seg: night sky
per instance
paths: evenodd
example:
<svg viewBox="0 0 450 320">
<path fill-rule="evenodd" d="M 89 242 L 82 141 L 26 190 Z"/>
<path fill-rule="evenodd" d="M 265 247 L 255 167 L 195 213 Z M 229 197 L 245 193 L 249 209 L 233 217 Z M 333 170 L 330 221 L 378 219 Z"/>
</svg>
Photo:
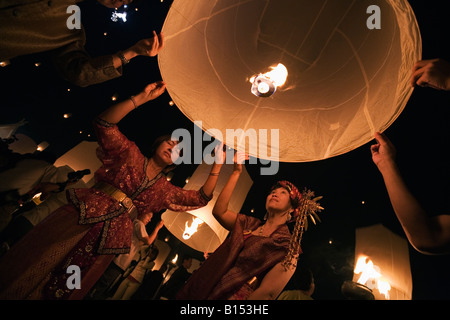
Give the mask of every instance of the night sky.
<svg viewBox="0 0 450 320">
<path fill-rule="evenodd" d="M 381 223 L 399 235 L 404 236 L 390 204 L 381 176 L 371 159 L 370 148 L 371 142 L 343 155 L 320 161 L 305 163 L 280 163 L 280 170 L 277 176 L 258 176 L 259 165 L 246 165 L 254 183 L 240 212 L 249 214 L 252 208 L 255 216 L 263 217 L 266 192 L 274 181 L 284 179 L 290 180 L 300 187 L 305 186 L 324 196 L 322 204 L 325 209 L 321 215 L 322 223 L 310 226 L 303 239 L 302 245 L 304 253 L 299 261 L 313 270 L 317 288 L 312 298 L 318 300 L 338 300 L 345 299 L 340 290 L 343 281 L 353 279 L 355 228 Z M 101 84 L 80 88 L 60 79 L 45 53 L 13 59 L 10 65 L 0 69 L 2 108 L 1 124 L 12 123 L 24 119 L 29 122 L 17 132 L 26 134 L 38 143 L 46 140 L 51 145 L 44 151 L 53 160 L 83 140 L 94 141 L 91 123 L 95 116 L 111 105 L 113 94 L 120 101 L 138 92 L 147 84 L 161 79 L 156 58 L 138 57 L 125 67 L 123 76 Z M 448 124 L 450 120 L 450 93 L 426 88 L 416 88 L 400 117 L 385 131 L 397 148 L 399 165 L 410 188 L 430 214 L 449 214 L 448 196 L 449 186 L 448 150 L 450 133 Z M 172 1 L 141 0 L 129 6 L 127 23 L 110 20 L 112 10 L 101 6 L 92 0 L 80 4 L 82 21 L 87 37 L 86 49 L 93 56 L 115 53 L 134 44 L 140 39 L 150 37 L 153 30 L 160 31 Z M 155 137 L 179 128 L 193 129 L 193 124 L 174 106 L 169 105 L 171 98 L 166 92 L 157 100 L 144 105 L 121 121 L 120 127 L 130 140 L 134 140 L 145 153 Z M 428 1 L 416 0 L 410 2 L 414 10 L 422 33 L 423 59 L 442 58 L 450 61 L 450 52 L 447 48 L 450 28 L 447 16 L 450 12 L 444 8 L 446 1 L 436 0 Z M 411 248 L 410 253 L 413 278 L 413 299 L 449 299 L 450 269 L 450 256 L 427 256 L 418 253 Z M 195 165 L 181 165 L 175 172 L 172 183 L 182 186 L 195 169 Z M 180 251 L 202 257 L 202 253 L 191 252 L 178 242 L 174 242 Z M 160 234 L 163 238 L 167 231 L 163 227 Z M 70 112 L 71 117 L 66 119 L 62 116 Z M 158 220 L 157 216 L 148 228 Z"/>
</svg>

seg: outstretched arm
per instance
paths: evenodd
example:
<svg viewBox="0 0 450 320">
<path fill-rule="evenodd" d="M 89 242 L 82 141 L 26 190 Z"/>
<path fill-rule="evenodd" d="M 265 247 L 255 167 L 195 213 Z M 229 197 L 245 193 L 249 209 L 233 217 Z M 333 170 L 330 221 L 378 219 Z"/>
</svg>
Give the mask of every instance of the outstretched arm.
<svg viewBox="0 0 450 320">
<path fill-rule="evenodd" d="M 441 254 L 450 252 L 450 215 L 441 215 L 432 217 L 427 214 L 420 204 L 407 187 L 395 162 L 395 148 L 386 136 L 376 132 L 375 137 L 378 143 L 371 146 L 372 158 L 383 177 L 390 200 L 396 215 L 399 220 L 410 243 L 417 251 L 427 254 Z"/>
<path fill-rule="evenodd" d="M 290 266 L 286 269 L 282 266 L 282 262 L 279 262 L 266 274 L 262 281 L 260 285 L 248 298 L 248 300 L 275 300 L 282 291 L 287 284 L 294 273 L 295 273 L 296 267 Z M 293 259 L 297 259 L 297 257 L 293 257 Z"/>
<path fill-rule="evenodd" d="M 158 35 L 154 30 L 152 36 L 152 37 L 138 41 L 135 45 L 127 49 L 122 51 L 115 55 L 113 55 L 113 63 L 115 68 L 118 68 L 122 66 L 124 62 L 126 63 L 135 57 L 140 55 L 145 56 L 153 57 L 157 55 L 160 50 L 164 47 L 164 37 L 162 33 Z"/>
<path fill-rule="evenodd" d="M 234 169 L 229 179 L 220 194 L 218 198 L 212 211 L 213 215 L 218 222 L 226 229 L 230 231 L 233 229 L 235 222 L 237 218 L 237 213 L 230 210 L 228 210 L 228 205 L 239 178 L 242 171 L 242 163 L 249 157 L 238 152 L 235 156 L 235 162 Z"/>
<path fill-rule="evenodd" d="M 223 148 L 223 143 L 219 143 L 216 147 L 214 151 L 215 151 L 215 158 L 216 158 L 211 168 L 210 174 L 202 187 L 203 191 L 207 197 L 211 197 L 213 196 L 213 192 L 216 186 L 219 174 L 223 164 L 223 156 L 222 152 Z"/>
<path fill-rule="evenodd" d="M 141 240 L 147 245 L 149 245 L 153 244 L 153 243 L 157 237 L 159 231 L 164 225 L 163 221 L 161 220 L 156 226 L 154 230 L 153 230 L 151 234 Z"/>
<path fill-rule="evenodd" d="M 106 121 L 110 123 L 116 124 L 122 120 L 127 114 L 141 105 L 160 96 L 164 92 L 165 88 L 165 84 L 162 80 L 154 83 L 147 85 L 143 91 L 132 97 L 128 99 L 118 103 L 112 106 L 100 114 L 99 118 Z"/>
</svg>

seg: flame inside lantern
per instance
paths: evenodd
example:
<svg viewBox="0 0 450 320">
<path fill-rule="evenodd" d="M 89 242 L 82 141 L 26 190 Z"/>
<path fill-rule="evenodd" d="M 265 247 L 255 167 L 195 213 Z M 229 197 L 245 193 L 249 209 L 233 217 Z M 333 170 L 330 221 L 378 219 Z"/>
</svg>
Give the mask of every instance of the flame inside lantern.
<svg viewBox="0 0 450 320">
<path fill-rule="evenodd" d="M 390 283 L 383 278 L 378 266 L 374 265 L 372 261 L 366 256 L 360 256 L 357 261 L 354 271 L 355 275 L 356 274 L 362 273 L 357 281 L 360 284 L 365 285 L 371 289 L 377 288 L 380 293 L 384 295 L 386 299 L 389 299 L 389 292 L 391 288 Z"/>
<path fill-rule="evenodd" d="M 272 95 L 276 91 L 277 87 L 282 86 L 286 82 L 288 74 L 287 68 L 283 64 L 279 63 L 278 65 L 274 67 L 272 66 L 270 71 L 266 73 L 251 77 L 250 81 L 252 84 L 251 92 L 255 95 L 259 97 L 267 97 Z"/>
<path fill-rule="evenodd" d="M 192 222 L 190 226 L 188 226 L 188 222 L 186 222 L 185 227 L 185 229 L 183 235 L 183 239 L 188 240 L 196 231 L 197 233 L 198 226 L 200 226 L 203 222 L 202 220 L 196 217 L 195 217 Z"/>
</svg>

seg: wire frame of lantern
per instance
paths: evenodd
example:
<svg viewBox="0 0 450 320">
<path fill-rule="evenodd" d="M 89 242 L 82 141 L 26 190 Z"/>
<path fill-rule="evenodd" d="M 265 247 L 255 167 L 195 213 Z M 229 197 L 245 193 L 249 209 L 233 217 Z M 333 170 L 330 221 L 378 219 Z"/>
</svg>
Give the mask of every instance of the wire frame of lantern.
<svg viewBox="0 0 450 320">
<path fill-rule="evenodd" d="M 184 212 L 176 212 L 168 210 L 162 214 L 162 219 L 166 228 L 176 237 L 185 244 L 194 249 L 201 252 L 213 252 L 224 241 L 228 234 L 228 230 L 223 228 L 212 215 L 212 210 L 219 195 L 226 183 L 234 168 L 234 164 L 223 164 L 212 199 L 206 206 L 198 209 Z M 239 212 L 251 187 L 253 182 L 243 165 L 243 170 L 230 200 L 228 208 L 233 211 Z M 211 166 L 203 163 L 198 166 L 193 175 L 189 178 L 189 182 L 185 185 L 184 189 L 189 190 L 198 190 L 205 182 L 210 172 Z"/>
<path fill-rule="evenodd" d="M 279 162 L 302 162 L 320 160 L 346 153 L 372 140 L 375 131 L 383 131 L 391 125 L 403 110 L 413 90 L 409 83 L 410 76 L 414 63 L 421 58 L 421 38 L 415 15 L 407 0 L 247 0 L 197 0 L 193 3 L 189 1 L 174 0 L 162 29 L 165 35 L 165 48 L 158 55 L 159 67 L 169 93 L 177 107 L 192 121 L 202 121 L 204 131 L 212 128 L 220 130 L 225 138 L 227 129 L 279 130 Z M 273 150 L 272 141 L 265 141 L 261 148 L 253 152 L 243 141 L 223 141 L 229 146 L 257 158 L 268 159 L 260 150 Z M 265 75 L 280 64 L 286 68 L 286 82 L 277 86 Z M 379 28 L 369 28 L 373 19 L 379 19 Z M 368 9 L 374 7 L 379 8 L 377 17 Z"/>
</svg>

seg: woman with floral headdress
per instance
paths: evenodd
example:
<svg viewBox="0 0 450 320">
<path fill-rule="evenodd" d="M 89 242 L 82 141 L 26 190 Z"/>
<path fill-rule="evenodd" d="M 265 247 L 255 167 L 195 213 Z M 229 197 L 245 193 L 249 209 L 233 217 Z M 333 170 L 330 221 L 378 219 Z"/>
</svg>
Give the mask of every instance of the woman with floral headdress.
<svg viewBox="0 0 450 320">
<path fill-rule="evenodd" d="M 287 181 L 279 181 L 272 188 L 266 200 L 267 217 L 263 223 L 260 219 L 236 213 L 228 209 L 229 202 L 242 170 L 242 161 L 237 161 L 233 172 L 218 198 L 213 210 L 213 215 L 223 227 L 232 232 L 229 236 L 213 254 L 202 264 L 201 268 L 194 273 L 177 295 L 178 300 L 205 299 L 218 300 L 275 299 L 283 289 L 295 271 L 298 256 L 301 252 L 300 245 L 301 237 L 306 220 L 308 214 L 323 209 L 312 198 L 313 192 L 301 194 L 293 184 Z M 290 233 L 288 226 L 289 222 L 295 222 L 293 234 Z"/>
</svg>

